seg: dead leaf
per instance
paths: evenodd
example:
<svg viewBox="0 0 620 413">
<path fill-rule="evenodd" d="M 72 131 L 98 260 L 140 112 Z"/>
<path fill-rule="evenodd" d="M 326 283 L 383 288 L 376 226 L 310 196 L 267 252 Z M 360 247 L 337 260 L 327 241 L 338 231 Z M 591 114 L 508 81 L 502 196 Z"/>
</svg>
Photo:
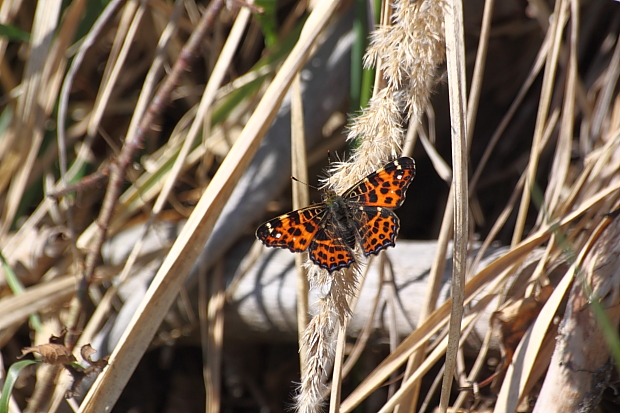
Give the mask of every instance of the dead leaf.
<svg viewBox="0 0 620 413">
<path fill-rule="evenodd" d="M 491 318 L 491 322 L 494 334 L 500 338 L 500 348 L 502 355 L 502 362 L 498 364 L 496 371 L 492 377 L 497 381 L 498 377 L 502 379 L 505 371 L 512 361 L 515 351 L 521 340 L 535 319 L 553 291 L 552 285 L 545 285 L 540 291 L 537 296 L 531 296 L 515 302 L 507 306 L 501 310 L 493 313 Z"/>
<path fill-rule="evenodd" d="M 70 373 L 74 379 L 72 384 L 65 394 L 66 399 L 67 398 L 75 397 L 78 393 L 78 389 L 84 379 L 93 373 L 99 373 L 103 368 L 107 366 L 109 356 L 107 356 L 95 361 L 92 360 L 91 356 L 97 352 L 89 343 L 80 348 L 80 354 L 85 361 L 90 364 L 86 369 L 78 369 L 73 365 L 64 366 Z"/>
<path fill-rule="evenodd" d="M 42 345 L 31 347 L 26 347 L 22 349 L 22 357 L 27 354 L 32 353 L 37 353 L 41 355 L 43 362 L 54 365 L 67 365 L 76 362 L 76 360 L 71 351 L 65 346 L 61 344 L 48 343 Z"/>
<path fill-rule="evenodd" d="M 81 354 L 82 358 L 86 361 L 96 370 L 100 370 L 107 366 L 107 362 L 108 358 L 107 356 L 103 358 L 93 361 L 91 356 L 97 352 L 90 344 L 85 344 L 81 349 Z"/>
</svg>

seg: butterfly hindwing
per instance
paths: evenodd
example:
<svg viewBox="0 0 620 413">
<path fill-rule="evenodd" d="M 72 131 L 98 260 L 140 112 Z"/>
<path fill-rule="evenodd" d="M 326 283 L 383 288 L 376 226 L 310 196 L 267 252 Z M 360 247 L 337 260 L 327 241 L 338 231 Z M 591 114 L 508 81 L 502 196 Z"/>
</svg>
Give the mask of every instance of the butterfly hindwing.
<svg viewBox="0 0 620 413">
<path fill-rule="evenodd" d="M 360 226 L 358 231 L 364 255 L 377 254 L 383 249 L 395 245 L 395 240 L 400 225 L 398 217 L 391 211 L 382 207 L 365 207 L 361 206 L 358 213 L 359 220 L 365 223 Z"/>
<path fill-rule="evenodd" d="M 326 212 L 325 204 L 316 204 L 280 216 L 269 221 L 260 226 L 256 231 L 256 235 L 266 246 L 271 247 L 287 248 L 293 252 L 302 252 L 307 250 L 320 227 L 321 222 Z"/>
<path fill-rule="evenodd" d="M 354 261 L 353 253 L 346 243 L 341 232 L 334 224 L 334 221 L 329 216 L 323 221 L 322 226 L 315 235 L 309 249 L 309 257 L 315 264 L 331 272 L 342 268 L 349 267 Z"/>
<path fill-rule="evenodd" d="M 397 208 L 401 206 L 404 201 L 407 188 L 415 176 L 415 163 L 413 159 L 407 157 L 403 157 L 389 163 L 383 168 L 372 173 L 345 192 L 342 196 L 350 201 L 365 205 L 392 208 Z"/>
</svg>

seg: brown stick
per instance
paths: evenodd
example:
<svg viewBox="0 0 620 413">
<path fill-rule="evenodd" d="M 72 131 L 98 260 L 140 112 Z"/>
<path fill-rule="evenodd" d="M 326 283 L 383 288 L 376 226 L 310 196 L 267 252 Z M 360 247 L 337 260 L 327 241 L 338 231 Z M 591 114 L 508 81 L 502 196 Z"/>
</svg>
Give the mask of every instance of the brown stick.
<svg viewBox="0 0 620 413">
<path fill-rule="evenodd" d="M 47 196 L 57 199 L 70 193 L 83 191 L 85 189 L 100 185 L 102 187 L 105 182 L 107 182 L 109 173 L 109 168 L 106 164 L 103 168 L 91 174 L 86 176 L 76 183 L 59 189 L 54 188 L 47 193 Z"/>
</svg>

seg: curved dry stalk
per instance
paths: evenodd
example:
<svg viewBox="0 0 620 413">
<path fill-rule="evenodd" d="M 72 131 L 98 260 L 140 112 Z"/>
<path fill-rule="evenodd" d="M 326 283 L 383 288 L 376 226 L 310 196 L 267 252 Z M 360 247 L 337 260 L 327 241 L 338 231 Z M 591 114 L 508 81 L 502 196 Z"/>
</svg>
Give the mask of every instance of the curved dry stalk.
<svg viewBox="0 0 620 413">
<path fill-rule="evenodd" d="M 317 38 L 336 9 L 338 2 L 322 2 L 313 10 L 305 24 L 298 41 L 262 97 L 258 105 L 196 206 L 158 271 L 145 296 L 111 356 L 108 368 L 98 377 L 81 406 L 83 413 L 105 411 L 106 407 L 114 404 L 147 347 L 170 306 L 176 297 L 186 277 L 200 253 L 198 246 L 203 246 L 211 234 L 217 219 L 234 188 L 256 152 L 261 140 L 275 117 L 280 104 L 294 77 L 304 63 Z"/>
<path fill-rule="evenodd" d="M 404 139 L 404 127 L 409 117 L 419 117 L 426 107 L 436 78 L 437 67 L 445 60 L 445 49 L 443 34 L 444 1 L 427 1 L 411 2 L 404 0 L 395 3 L 390 25 L 379 27 L 371 37 L 371 44 L 366 57 L 366 65 L 379 65 L 385 86 L 376 92 L 363 112 L 352 121 L 347 139 L 359 141 L 359 146 L 352 154 L 349 161 L 332 164 L 331 173 L 325 184 L 337 193 L 341 193 L 390 160 L 400 155 Z M 297 399 L 297 410 L 302 413 L 319 412 L 326 379 L 333 360 L 335 337 L 338 325 L 344 326 L 350 314 L 349 299 L 356 294 L 363 253 L 356 248 L 355 261 L 351 268 L 330 273 L 307 261 L 308 277 L 311 287 L 322 293 L 317 305 L 317 313 L 308 326 L 304 334 L 302 350 L 308 354 Z"/>
</svg>

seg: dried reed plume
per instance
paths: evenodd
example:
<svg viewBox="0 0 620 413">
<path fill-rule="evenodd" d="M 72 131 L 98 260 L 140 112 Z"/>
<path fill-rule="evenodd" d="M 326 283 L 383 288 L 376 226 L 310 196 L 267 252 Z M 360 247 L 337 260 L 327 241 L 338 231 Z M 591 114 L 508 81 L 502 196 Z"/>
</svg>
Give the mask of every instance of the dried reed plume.
<svg viewBox="0 0 620 413">
<path fill-rule="evenodd" d="M 348 162 L 333 163 L 331 173 L 325 184 L 337 193 L 341 193 L 373 171 L 400 155 L 404 137 L 405 126 L 409 120 L 418 118 L 426 106 L 436 79 L 436 70 L 445 58 L 443 30 L 444 1 L 414 1 L 402 0 L 394 4 L 390 25 L 382 26 L 372 34 L 370 47 L 365 60 L 365 66 L 377 66 L 382 75 L 380 87 L 376 88 L 367 108 L 352 121 L 347 140 L 359 139 L 359 145 Z M 302 381 L 297 399 L 297 411 L 304 413 L 319 412 L 325 386 L 325 382 L 334 354 L 337 323 L 344 324 L 351 312 L 348 300 L 356 291 L 361 268 L 358 264 L 363 255 L 358 247 L 355 252 L 356 262 L 351 268 L 338 271 L 331 274 L 308 262 L 306 264 L 311 287 L 320 292 L 321 296 L 317 304 L 317 313 L 308 326 L 303 337 L 303 349 L 307 354 Z"/>
</svg>

